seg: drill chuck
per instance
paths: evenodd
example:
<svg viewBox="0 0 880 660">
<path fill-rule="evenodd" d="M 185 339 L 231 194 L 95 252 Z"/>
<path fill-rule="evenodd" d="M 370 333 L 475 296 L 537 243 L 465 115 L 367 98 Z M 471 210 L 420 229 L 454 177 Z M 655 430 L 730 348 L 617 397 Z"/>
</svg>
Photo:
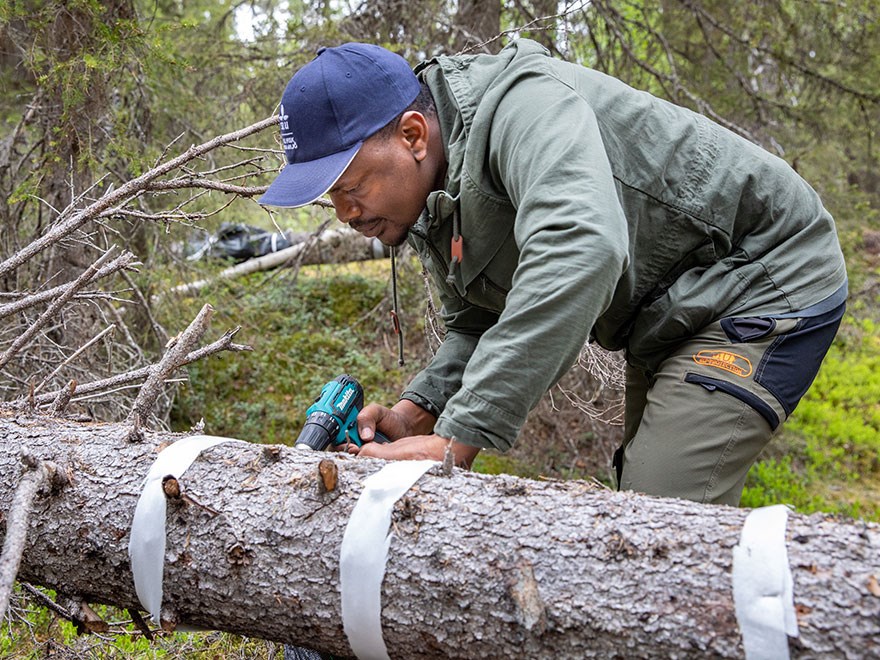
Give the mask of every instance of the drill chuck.
<svg viewBox="0 0 880 660">
<path fill-rule="evenodd" d="M 299 436 L 295 444 L 296 447 L 306 448 L 318 451 L 322 451 L 326 449 L 339 433 L 339 422 L 331 415 L 321 411 L 317 411 L 309 415 Z"/>
</svg>

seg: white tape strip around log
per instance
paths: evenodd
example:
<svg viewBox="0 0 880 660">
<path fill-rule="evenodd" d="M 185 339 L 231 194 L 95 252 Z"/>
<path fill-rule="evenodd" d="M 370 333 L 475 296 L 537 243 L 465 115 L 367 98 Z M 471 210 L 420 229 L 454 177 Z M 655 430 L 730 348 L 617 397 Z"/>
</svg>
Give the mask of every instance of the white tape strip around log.
<svg viewBox="0 0 880 660">
<path fill-rule="evenodd" d="M 389 463 L 364 481 L 364 488 L 349 518 L 340 548 L 340 585 L 343 627 L 353 652 L 361 660 L 387 660 L 389 657 L 382 633 L 381 618 L 381 591 L 391 538 L 389 531 L 393 506 L 400 497 L 410 489 L 421 476 L 438 462 L 425 460 L 421 461 L 402 461 Z"/>
<path fill-rule="evenodd" d="M 151 615 L 154 622 L 159 626 L 163 587 L 164 562 L 166 542 L 166 498 L 163 488 L 163 479 L 169 475 L 179 479 L 200 454 L 204 450 L 221 443 L 243 441 L 229 438 L 201 435 L 194 435 L 182 439 L 170 445 L 161 451 L 151 467 L 145 479 L 142 491 L 137 503 L 131 528 L 128 552 L 137 596 L 142 605 Z"/>
<path fill-rule="evenodd" d="M 736 616 L 740 627 L 746 660 L 781 660 L 789 658 L 788 636 L 798 637 L 798 628 L 793 601 L 793 581 L 788 558 L 785 537 L 788 509 L 785 505 L 777 505 L 752 510 L 745 519 L 739 544 L 733 548 L 733 592 Z"/>
</svg>

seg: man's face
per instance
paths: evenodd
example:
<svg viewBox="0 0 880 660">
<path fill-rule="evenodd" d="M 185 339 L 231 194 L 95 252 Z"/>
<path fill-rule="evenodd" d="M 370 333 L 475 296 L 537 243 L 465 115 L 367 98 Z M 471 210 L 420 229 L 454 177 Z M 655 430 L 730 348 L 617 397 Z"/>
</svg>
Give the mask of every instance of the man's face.
<svg viewBox="0 0 880 660">
<path fill-rule="evenodd" d="M 411 138 L 401 130 L 389 137 L 374 136 L 365 141 L 361 149 L 345 171 L 328 193 L 339 219 L 367 237 L 376 237 L 384 244 L 394 246 L 402 244 L 424 208 L 427 197 L 434 187 L 434 175 L 429 171 L 430 167 L 416 145 L 415 149 Z"/>
</svg>

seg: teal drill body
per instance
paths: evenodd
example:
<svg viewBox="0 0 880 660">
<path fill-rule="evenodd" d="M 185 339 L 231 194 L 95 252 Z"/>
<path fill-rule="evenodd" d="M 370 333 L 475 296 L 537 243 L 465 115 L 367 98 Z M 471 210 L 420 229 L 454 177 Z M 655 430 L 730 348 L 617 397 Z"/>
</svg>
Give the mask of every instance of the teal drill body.
<svg viewBox="0 0 880 660">
<path fill-rule="evenodd" d="M 343 374 L 323 386 L 320 394 L 306 412 L 306 422 L 295 444 L 298 447 L 306 447 L 316 450 L 324 450 L 331 444 L 339 446 L 350 442 L 359 447 L 363 444 L 358 432 L 357 423 L 357 416 L 363 406 L 364 396 L 363 388 L 357 380 L 349 375 Z M 388 440 L 377 433 L 377 442 Z"/>
</svg>

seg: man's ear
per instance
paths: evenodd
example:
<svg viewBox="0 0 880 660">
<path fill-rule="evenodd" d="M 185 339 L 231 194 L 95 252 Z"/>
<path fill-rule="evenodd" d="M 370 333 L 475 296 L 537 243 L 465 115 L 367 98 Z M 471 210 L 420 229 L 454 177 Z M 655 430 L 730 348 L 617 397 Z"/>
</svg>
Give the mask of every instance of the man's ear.
<svg viewBox="0 0 880 660">
<path fill-rule="evenodd" d="M 407 111 L 402 115 L 398 125 L 398 136 L 405 141 L 413 156 L 419 162 L 423 161 L 428 155 L 428 149 L 430 130 L 428 122 L 423 114 L 417 111 Z"/>
</svg>

